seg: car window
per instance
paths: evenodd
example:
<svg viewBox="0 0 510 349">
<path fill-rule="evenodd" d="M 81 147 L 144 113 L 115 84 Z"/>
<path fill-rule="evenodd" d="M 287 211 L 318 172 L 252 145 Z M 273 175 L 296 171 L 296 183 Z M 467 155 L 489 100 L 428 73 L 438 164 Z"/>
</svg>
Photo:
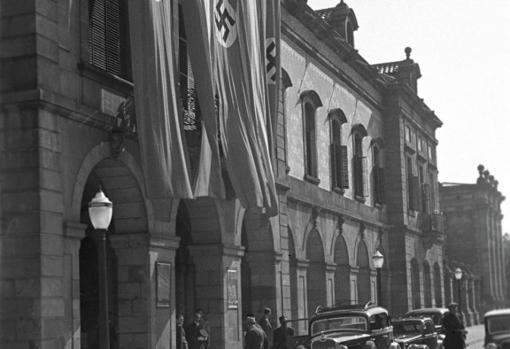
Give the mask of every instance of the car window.
<svg viewBox="0 0 510 349">
<path fill-rule="evenodd" d="M 425 332 L 426 334 L 430 334 L 430 333 L 434 332 L 434 326 L 432 322 L 428 321 L 425 324 Z"/>
<path fill-rule="evenodd" d="M 393 330 L 394 334 L 398 335 L 409 334 L 420 334 L 421 332 L 421 324 L 417 322 L 400 322 L 398 323 L 394 323 L 393 326 Z"/>
<path fill-rule="evenodd" d="M 487 327 L 489 334 L 503 333 L 507 333 L 510 332 L 510 315 L 507 315 L 503 316 L 497 316 L 490 318 L 487 319 Z"/>
<path fill-rule="evenodd" d="M 322 332 L 333 331 L 367 331 L 367 322 L 365 317 L 359 316 L 343 316 L 341 317 L 335 317 L 324 319 L 317 320 L 312 323 L 311 328 L 311 334 L 315 335 Z"/>
<path fill-rule="evenodd" d="M 370 317 L 370 326 L 372 330 L 375 330 L 385 328 L 389 326 L 389 320 L 387 315 L 383 313 L 379 314 L 376 314 Z"/>
</svg>

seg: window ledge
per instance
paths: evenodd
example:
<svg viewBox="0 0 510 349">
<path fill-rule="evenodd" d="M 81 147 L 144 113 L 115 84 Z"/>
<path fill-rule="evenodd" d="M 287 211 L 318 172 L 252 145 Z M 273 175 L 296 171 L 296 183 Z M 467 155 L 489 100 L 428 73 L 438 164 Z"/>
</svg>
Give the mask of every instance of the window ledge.
<svg viewBox="0 0 510 349">
<path fill-rule="evenodd" d="M 375 202 L 374 205 L 375 208 L 381 209 L 384 205 L 384 203 L 380 202 Z"/>
<path fill-rule="evenodd" d="M 336 187 L 333 187 L 332 191 L 337 193 L 341 195 L 343 195 L 345 191 L 343 188 L 335 186 Z"/>
<path fill-rule="evenodd" d="M 116 75 L 107 72 L 89 63 L 85 62 L 79 62 L 78 65 L 78 69 L 83 76 L 120 91 L 126 94 L 131 94 L 134 86 L 133 82 L 124 79 Z"/>
<path fill-rule="evenodd" d="M 355 195 L 355 200 L 361 202 L 361 203 L 365 203 L 366 199 L 365 197 L 357 195 Z"/>
<path fill-rule="evenodd" d="M 320 181 L 317 177 L 306 174 L 305 173 L 304 180 L 313 184 L 317 185 L 321 182 Z"/>
</svg>

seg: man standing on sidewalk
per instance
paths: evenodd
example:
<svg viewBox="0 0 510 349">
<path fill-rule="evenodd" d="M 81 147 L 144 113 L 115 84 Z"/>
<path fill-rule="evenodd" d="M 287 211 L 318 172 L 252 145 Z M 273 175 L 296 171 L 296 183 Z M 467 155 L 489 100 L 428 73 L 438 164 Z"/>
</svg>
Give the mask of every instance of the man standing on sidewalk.
<svg viewBox="0 0 510 349">
<path fill-rule="evenodd" d="M 443 344 L 445 349 L 461 349 L 465 348 L 465 344 L 466 332 L 462 318 L 458 311 L 458 307 L 456 303 L 451 303 L 448 307 L 449 311 L 444 316 L 442 326 L 442 332 L 446 335 Z"/>
</svg>

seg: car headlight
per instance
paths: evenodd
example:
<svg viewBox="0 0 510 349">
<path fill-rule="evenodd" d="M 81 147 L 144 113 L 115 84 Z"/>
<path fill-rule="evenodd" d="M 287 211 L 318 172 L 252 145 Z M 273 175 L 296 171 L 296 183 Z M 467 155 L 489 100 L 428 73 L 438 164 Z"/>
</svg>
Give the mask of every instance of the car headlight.
<svg viewBox="0 0 510 349">
<path fill-rule="evenodd" d="M 485 347 L 485 349 L 497 349 L 497 345 L 494 343 L 488 343 Z"/>
</svg>

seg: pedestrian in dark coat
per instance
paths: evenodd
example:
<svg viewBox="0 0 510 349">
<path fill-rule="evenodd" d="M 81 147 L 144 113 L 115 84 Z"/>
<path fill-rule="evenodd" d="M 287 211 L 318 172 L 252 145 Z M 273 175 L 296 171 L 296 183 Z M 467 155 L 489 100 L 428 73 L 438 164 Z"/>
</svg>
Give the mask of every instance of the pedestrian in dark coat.
<svg viewBox="0 0 510 349">
<path fill-rule="evenodd" d="M 256 322 L 255 317 L 250 315 L 247 316 L 246 321 L 247 327 L 247 331 L 245 335 L 245 349 L 267 349 L 267 344 L 268 342 L 267 337 L 261 327 Z"/>
<path fill-rule="evenodd" d="M 183 326 L 184 322 L 184 318 L 182 314 L 177 315 L 176 337 L 176 348 L 179 349 L 188 349 L 188 344 L 186 338 L 186 333 Z"/>
<path fill-rule="evenodd" d="M 268 341 L 269 343 L 269 347 L 270 349 L 273 342 L 273 330 L 270 319 L 271 311 L 272 310 L 268 307 L 264 308 L 264 313 L 258 323 L 265 333 Z"/>
<path fill-rule="evenodd" d="M 200 311 L 195 312 L 193 322 L 185 328 L 186 338 L 188 345 L 188 349 L 207 349 L 207 344 L 208 336 L 206 331 L 202 328 L 201 321 L 202 315 Z"/>
<path fill-rule="evenodd" d="M 273 349 L 288 349 L 287 344 L 288 346 L 287 339 L 289 337 L 295 336 L 294 335 L 294 330 L 292 327 L 288 327 L 287 324 L 287 320 L 285 316 L 280 316 L 279 321 L 281 326 L 274 330 L 273 337 Z"/>
<path fill-rule="evenodd" d="M 466 331 L 462 319 L 461 314 L 458 313 L 456 303 L 453 303 L 448 306 L 449 311 L 444 315 L 442 323 L 442 331 L 445 335 L 445 338 L 443 342 L 444 349 L 461 349 L 465 348 L 465 339 Z"/>
</svg>

